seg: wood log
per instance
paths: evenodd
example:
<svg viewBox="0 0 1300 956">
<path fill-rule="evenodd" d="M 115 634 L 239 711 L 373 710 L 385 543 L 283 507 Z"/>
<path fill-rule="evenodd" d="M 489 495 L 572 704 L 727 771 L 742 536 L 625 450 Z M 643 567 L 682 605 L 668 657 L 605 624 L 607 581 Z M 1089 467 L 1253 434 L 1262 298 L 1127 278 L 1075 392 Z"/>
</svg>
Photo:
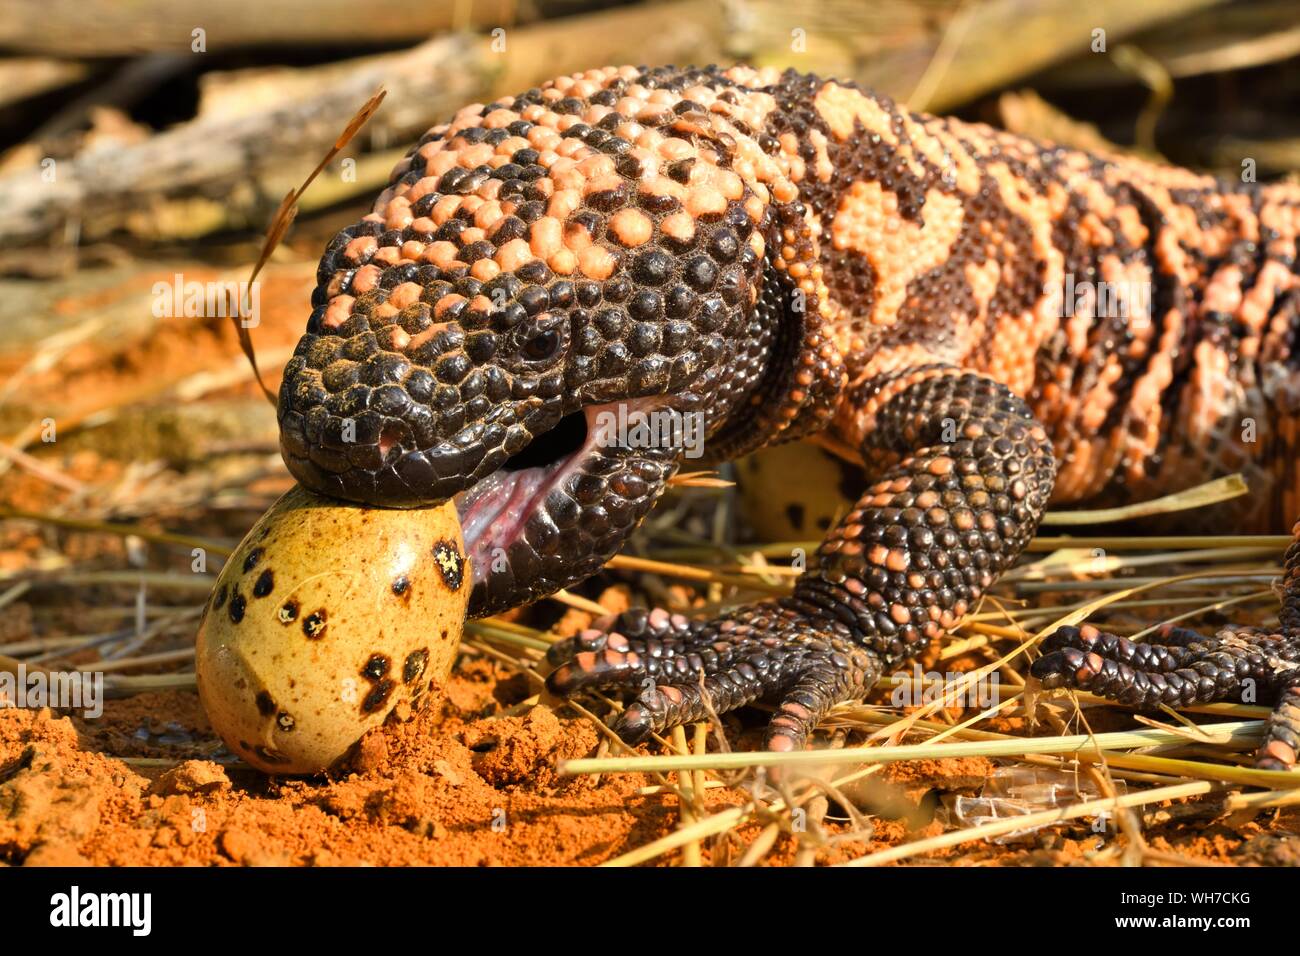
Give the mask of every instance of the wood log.
<svg viewBox="0 0 1300 956">
<path fill-rule="evenodd" d="M 679 3 L 635 7 L 508 31 L 501 53 L 493 39 L 461 35 L 433 39 L 409 50 L 301 71 L 296 77 L 275 73 L 280 90 L 263 83 L 263 95 L 241 99 L 225 91 L 213 111 L 137 144 L 105 148 L 56 163 L 51 173 L 41 168 L 18 170 L 0 178 L 0 207 L 8 211 L 0 225 L 0 245 L 47 240 L 75 225 L 81 239 L 92 241 L 122 228 L 129 219 L 152 216 L 151 208 L 159 199 L 201 196 L 254 204 L 243 211 L 253 217 L 268 215 L 282 193 L 267 194 L 257 186 L 268 169 L 290 174 L 313 165 L 324 154 L 358 108 L 382 85 L 390 92 L 383 108 L 364 131 L 372 144 L 406 143 L 468 102 L 485 101 L 500 92 L 524 89 L 542 77 L 585 69 L 594 63 L 627 62 L 639 53 L 652 63 L 697 53 L 715 59 L 713 6 L 700 0 Z"/>
<path fill-rule="evenodd" d="M 958 0 L 882 0 L 864 4 L 849 0 L 753 0 L 744 7 L 746 13 L 732 25 L 729 53 L 757 62 L 776 64 L 831 76 L 849 76 L 868 88 L 889 94 L 914 109 L 944 112 L 1045 67 L 1089 51 L 1093 29 L 1105 29 L 1108 45 L 1140 31 L 1225 2 L 1221 0 L 1095 0 L 1089 4 L 1070 0 L 993 0 L 969 4 Z"/>
<path fill-rule="evenodd" d="M 0 46 L 9 50 L 77 57 L 129 56 L 149 52 L 191 52 L 193 30 L 204 30 L 206 49 L 227 51 L 253 47 L 357 46 L 411 43 L 451 30 L 480 30 L 583 12 L 609 4 L 610 0 L 447 0 L 398 4 L 359 4 L 352 0 L 224 0 L 220 4 L 205 0 L 45 0 L 34 4 L 23 0 L 0 0 Z"/>
</svg>

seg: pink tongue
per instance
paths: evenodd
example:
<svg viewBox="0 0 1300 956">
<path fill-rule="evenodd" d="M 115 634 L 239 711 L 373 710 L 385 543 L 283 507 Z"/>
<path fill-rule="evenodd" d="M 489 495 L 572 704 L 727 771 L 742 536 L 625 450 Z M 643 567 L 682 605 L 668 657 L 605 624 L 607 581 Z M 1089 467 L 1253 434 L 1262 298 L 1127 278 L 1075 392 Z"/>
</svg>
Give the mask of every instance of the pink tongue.
<svg viewBox="0 0 1300 956">
<path fill-rule="evenodd" d="M 531 468 L 513 472 L 498 472 L 483 480 L 487 488 L 473 488 L 474 498 L 467 511 L 461 515 L 463 535 L 476 571 L 485 574 L 489 568 L 496 549 L 507 549 L 522 531 L 538 491 L 548 476 L 548 468 Z"/>
</svg>

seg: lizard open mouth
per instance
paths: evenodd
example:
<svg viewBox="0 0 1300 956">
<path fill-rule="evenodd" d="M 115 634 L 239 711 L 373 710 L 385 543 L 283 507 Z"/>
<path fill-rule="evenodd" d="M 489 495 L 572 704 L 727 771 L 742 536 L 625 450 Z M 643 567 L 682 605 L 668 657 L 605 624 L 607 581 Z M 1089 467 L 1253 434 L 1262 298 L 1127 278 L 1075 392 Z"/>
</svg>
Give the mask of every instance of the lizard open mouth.
<svg viewBox="0 0 1300 956">
<path fill-rule="evenodd" d="M 565 417 L 553 428 L 539 436 L 497 470 L 454 497 L 475 584 L 484 584 L 494 569 L 501 570 L 503 561 L 523 536 L 530 520 L 547 509 L 548 501 L 554 496 L 554 510 L 560 510 L 572 503 L 563 490 L 566 479 L 579 470 L 594 441 L 590 420 L 605 406 L 593 406 Z"/>
<path fill-rule="evenodd" d="M 588 406 L 558 421 L 494 471 L 454 496 L 472 569 L 471 616 L 483 616 L 536 599 L 591 576 L 614 554 L 653 505 L 674 467 L 674 447 L 611 429 L 611 414 L 653 407 L 653 399 Z"/>
</svg>

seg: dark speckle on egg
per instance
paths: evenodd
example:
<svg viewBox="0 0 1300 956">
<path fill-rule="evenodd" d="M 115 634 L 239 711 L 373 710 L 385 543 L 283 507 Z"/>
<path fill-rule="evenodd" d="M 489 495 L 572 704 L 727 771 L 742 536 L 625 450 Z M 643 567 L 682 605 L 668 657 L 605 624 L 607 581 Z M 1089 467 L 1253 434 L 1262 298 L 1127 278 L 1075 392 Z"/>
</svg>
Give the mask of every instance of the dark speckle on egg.
<svg viewBox="0 0 1300 956">
<path fill-rule="evenodd" d="M 289 732 L 293 731 L 296 725 L 295 718 L 287 712 L 282 711 L 277 716 L 277 723 L 280 729 L 285 732 Z"/>
<path fill-rule="evenodd" d="M 804 527 L 805 509 L 803 505 L 797 502 L 793 502 L 786 505 L 786 515 L 792 527 L 798 530 L 802 531 Z"/>
<path fill-rule="evenodd" d="M 276 613 L 281 624 L 288 625 L 298 618 L 300 607 L 297 601 L 290 599 L 285 602 Z"/>
<path fill-rule="evenodd" d="M 417 680 L 424 672 L 429 656 L 429 648 L 422 648 L 408 655 L 403 668 L 403 682 L 409 684 Z"/>
<path fill-rule="evenodd" d="M 274 586 L 273 573 L 271 569 L 267 568 L 260 575 L 254 585 L 253 590 L 253 595 L 259 598 L 264 597 L 271 593 Z"/>
<path fill-rule="evenodd" d="M 444 581 L 451 590 L 458 591 L 463 581 L 464 560 L 455 545 L 447 541 L 441 541 L 433 546 L 433 557 Z"/>
<path fill-rule="evenodd" d="M 232 622 L 236 624 L 240 623 L 244 616 L 246 605 L 246 598 L 241 594 L 235 593 L 230 601 L 229 608 L 229 615 Z"/>
<path fill-rule="evenodd" d="M 276 711 L 276 704 L 268 691 L 264 690 L 257 694 L 255 700 L 259 713 L 265 716 L 269 716 Z"/>
<path fill-rule="evenodd" d="M 409 578 L 403 575 L 393 581 L 391 587 L 393 594 L 399 597 L 405 597 L 409 594 L 410 588 L 410 583 Z"/>
<path fill-rule="evenodd" d="M 246 557 L 243 564 L 243 570 L 245 573 L 249 572 L 257 565 L 264 553 L 263 547 L 255 547 Z"/>
<path fill-rule="evenodd" d="M 317 640 L 323 638 L 327 625 L 327 611 L 321 608 L 304 618 L 302 628 L 305 635 L 310 639 Z"/>
<path fill-rule="evenodd" d="M 228 596 L 228 585 L 222 584 L 215 594 L 213 605 L 213 610 L 220 610 L 224 605 Z"/>
<path fill-rule="evenodd" d="M 376 683 L 372 690 L 366 695 L 361 704 L 362 713 L 369 714 L 381 709 L 385 704 L 396 684 L 392 679 L 384 678 Z"/>
<path fill-rule="evenodd" d="M 378 680 L 387 674 L 391 666 L 389 658 L 379 653 L 373 653 L 367 661 L 360 673 L 369 680 Z"/>
</svg>

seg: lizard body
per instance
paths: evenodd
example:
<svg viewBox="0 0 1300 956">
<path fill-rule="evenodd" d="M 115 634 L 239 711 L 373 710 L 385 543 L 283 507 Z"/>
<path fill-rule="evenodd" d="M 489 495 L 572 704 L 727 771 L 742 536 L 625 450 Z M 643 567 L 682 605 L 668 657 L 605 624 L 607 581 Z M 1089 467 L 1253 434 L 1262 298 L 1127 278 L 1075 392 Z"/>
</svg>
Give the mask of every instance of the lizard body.
<svg viewBox="0 0 1300 956">
<path fill-rule="evenodd" d="M 338 235 L 322 259 L 309 327 L 287 369 L 280 397 L 281 447 L 292 474 L 314 491 L 382 505 L 412 506 L 457 496 L 474 578 L 473 615 L 521 604 L 592 575 L 624 543 L 683 459 L 681 441 L 629 442 L 603 432 L 602 415 L 618 408 L 702 419 L 708 457 L 722 461 L 777 442 L 824 432 L 865 459 L 871 478 L 856 506 L 828 536 L 790 597 L 741 606 L 708 621 L 634 610 L 551 649 L 553 691 L 622 687 L 637 695 L 614 726 L 628 740 L 766 697 L 780 704 L 766 736 L 770 749 L 797 748 L 834 703 L 860 698 L 884 672 L 954 626 L 1025 547 L 1049 501 L 1111 503 L 1150 497 L 1239 470 L 1253 493 L 1218 519 L 1237 527 L 1274 527 L 1300 513 L 1297 472 L 1300 187 L 1233 183 L 1127 158 L 1091 156 L 951 119 L 920 116 L 845 83 L 778 71 L 622 67 L 588 71 L 494 103 L 468 106 L 413 147 L 370 215 Z M 1300 547 L 1291 549 L 1280 630 L 1230 630 L 1208 638 L 1175 628 L 1140 646 L 1086 627 L 1053 634 L 1033 672 L 1049 686 L 1082 686 L 1142 705 L 1239 698 L 1246 681 L 1280 701 L 1259 759 L 1262 766 L 1291 766 L 1300 747 Z"/>
</svg>

